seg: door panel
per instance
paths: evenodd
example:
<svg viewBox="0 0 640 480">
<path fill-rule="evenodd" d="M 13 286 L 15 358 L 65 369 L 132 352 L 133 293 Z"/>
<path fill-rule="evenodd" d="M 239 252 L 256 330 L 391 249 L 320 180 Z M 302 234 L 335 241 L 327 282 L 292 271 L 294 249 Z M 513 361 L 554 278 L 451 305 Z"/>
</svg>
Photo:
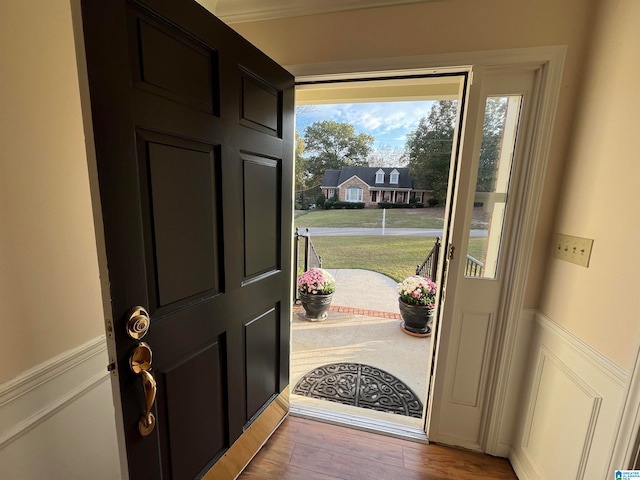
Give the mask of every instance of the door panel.
<svg viewBox="0 0 640 480">
<path fill-rule="evenodd" d="M 148 200 L 149 210 L 142 213 L 147 219 L 146 251 L 153 254 L 148 256 L 147 271 L 152 274 L 148 279 L 150 287 L 149 298 L 158 298 L 154 303 L 157 308 L 201 294 L 213 295 L 219 291 L 222 260 L 219 245 L 219 234 L 223 228 L 218 210 L 218 199 L 221 190 L 214 146 L 163 135 L 149 133 L 137 136 L 142 143 L 138 150 L 141 167 L 141 192 Z"/>
<path fill-rule="evenodd" d="M 87 0 L 81 4 L 108 269 L 113 322 L 110 356 L 115 359 L 114 391 L 119 391 L 130 478 L 187 479 L 204 474 L 232 445 L 287 387 L 291 285 L 291 195 L 293 144 L 293 77 L 197 4 L 186 0 L 125 1 L 96 2 Z M 156 381 L 155 427 L 146 438 L 139 433 L 139 423 L 146 411 L 151 382 L 129 370 L 129 355 L 140 341 L 126 335 L 128 312 L 138 304 L 150 312 L 150 328 L 144 339 L 154 354 L 148 366 Z M 281 401 L 269 420 L 270 429 L 253 429 L 252 447 L 257 450 L 283 413 Z"/>
<path fill-rule="evenodd" d="M 279 250 L 280 213 L 281 209 L 280 200 L 280 161 L 243 153 L 241 157 L 243 164 L 244 220 L 245 279 L 249 279 L 257 275 L 277 271 L 280 265 Z"/>
<path fill-rule="evenodd" d="M 131 55 L 133 68 L 132 72 L 135 87 L 147 90 L 158 95 L 201 110 L 208 113 L 219 115 L 217 100 L 218 95 L 217 68 L 217 55 L 215 51 L 204 46 L 174 29 L 168 28 L 148 17 L 143 18 L 131 13 L 129 34 Z M 186 71 L 189 75 L 182 75 Z"/>
<path fill-rule="evenodd" d="M 243 125 L 261 132 L 277 137 L 281 137 L 281 102 L 279 96 L 279 92 L 257 78 L 247 71 L 241 71 L 242 88 L 241 115 L 240 123 Z"/>
<path fill-rule="evenodd" d="M 245 324 L 246 354 L 247 385 L 246 396 L 247 411 L 246 416 L 247 421 L 254 417 L 271 398 L 278 393 L 278 380 L 277 375 L 279 360 L 279 351 L 273 348 L 278 342 L 279 335 L 278 308 L 275 307 L 253 319 Z"/>
<path fill-rule="evenodd" d="M 224 375 L 223 361 L 224 342 L 217 340 L 213 343 L 207 346 L 201 351 L 186 358 L 169 367 L 161 374 L 156 373 L 156 378 L 162 385 L 162 389 L 165 393 L 163 404 L 158 403 L 158 411 L 166 421 L 157 428 L 164 427 L 165 442 L 172 447 L 168 451 L 171 468 L 171 478 L 194 478 L 211 460 L 212 456 L 223 452 L 227 445 L 225 416 Z M 198 428 L 197 441 L 194 441 L 194 426 Z"/>
</svg>

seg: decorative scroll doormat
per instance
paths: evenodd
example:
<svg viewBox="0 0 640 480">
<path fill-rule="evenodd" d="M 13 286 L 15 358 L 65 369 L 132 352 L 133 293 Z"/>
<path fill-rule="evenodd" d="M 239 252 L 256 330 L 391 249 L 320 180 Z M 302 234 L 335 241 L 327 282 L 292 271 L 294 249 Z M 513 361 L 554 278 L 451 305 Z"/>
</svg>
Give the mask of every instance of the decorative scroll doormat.
<svg viewBox="0 0 640 480">
<path fill-rule="evenodd" d="M 418 418 L 422 416 L 423 405 L 415 393 L 404 383 L 392 374 L 371 366 L 357 363 L 335 363 L 317 367 L 303 376 L 294 387 L 293 393 L 305 396 L 349 405 Z"/>
</svg>

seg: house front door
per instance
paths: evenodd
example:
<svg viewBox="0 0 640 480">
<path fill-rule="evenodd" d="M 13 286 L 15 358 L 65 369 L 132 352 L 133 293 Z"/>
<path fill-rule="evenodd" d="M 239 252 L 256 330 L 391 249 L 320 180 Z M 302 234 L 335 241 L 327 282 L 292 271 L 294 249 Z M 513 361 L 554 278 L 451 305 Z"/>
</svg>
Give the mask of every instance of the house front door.
<svg viewBox="0 0 640 480">
<path fill-rule="evenodd" d="M 230 454 L 275 403 L 279 402 L 288 385 L 290 299 L 291 295 L 291 195 L 293 144 L 293 77 L 193 1 L 166 0 L 108 1 L 83 0 L 81 5 L 101 209 L 106 266 L 101 273 L 108 276 L 107 336 L 121 443 L 127 449 L 125 470 L 131 479 L 195 479 L 230 459 L 234 462 L 225 475 L 233 478 L 276 426 L 257 433 L 241 457 Z"/>
</svg>

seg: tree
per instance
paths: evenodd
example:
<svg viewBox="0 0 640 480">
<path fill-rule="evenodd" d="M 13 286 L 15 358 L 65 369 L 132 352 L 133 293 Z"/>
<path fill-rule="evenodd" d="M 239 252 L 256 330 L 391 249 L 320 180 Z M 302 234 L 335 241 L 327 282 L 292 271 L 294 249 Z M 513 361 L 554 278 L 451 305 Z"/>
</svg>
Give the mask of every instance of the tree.
<svg viewBox="0 0 640 480">
<path fill-rule="evenodd" d="M 307 187 L 319 185 L 326 169 L 340 169 L 346 166 L 366 166 L 368 157 L 374 142 L 374 137 L 365 133 L 356 134 L 354 127 L 350 124 L 326 120 L 327 121 L 318 121 L 306 127 L 304 131 L 304 137 L 307 183 Z"/>
<path fill-rule="evenodd" d="M 417 128 L 408 135 L 406 149 L 410 171 L 416 187 L 431 191 L 433 196 L 440 204 L 445 204 L 449 175 L 449 171 L 454 132 L 457 115 L 457 102 L 447 100 L 434 103 L 427 118 L 421 118 Z"/>
<path fill-rule="evenodd" d="M 303 191 L 306 187 L 306 161 L 303 155 L 305 149 L 305 145 L 303 140 L 300 136 L 296 130 L 295 135 L 295 188 L 296 192 Z"/>
<path fill-rule="evenodd" d="M 382 145 L 374 149 L 368 157 L 368 166 L 373 167 L 402 167 L 406 165 L 408 159 L 404 148 L 400 147 L 396 147 L 386 144 L 382 144 Z"/>
<path fill-rule="evenodd" d="M 416 130 L 409 134 L 406 146 L 410 170 L 417 187 L 432 191 L 433 198 L 441 204 L 445 203 L 449 177 L 449 170 L 455 123 L 457 116 L 457 107 L 454 101 L 439 101 L 432 106 L 428 118 L 422 118 Z M 497 164 L 500 151 L 507 103 L 504 97 L 489 97 L 486 104 L 476 190 L 480 192 L 490 192 L 494 190 Z"/>
<path fill-rule="evenodd" d="M 488 97 L 485 109 L 485 116 L 483 124 L 483 136 L 482 140 L 478 172 L 476 191 L 481 192 L 493 192 L 495 187 L 497 165 L 500 153 L 507 103 L 505 98 L 501 97 Z"/>
</svg>

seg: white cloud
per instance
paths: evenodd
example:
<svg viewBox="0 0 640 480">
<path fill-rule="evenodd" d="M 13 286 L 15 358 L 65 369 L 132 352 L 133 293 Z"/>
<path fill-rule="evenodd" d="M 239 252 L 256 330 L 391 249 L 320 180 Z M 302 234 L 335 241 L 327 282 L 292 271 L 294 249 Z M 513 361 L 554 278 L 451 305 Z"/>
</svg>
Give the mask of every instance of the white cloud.
<svg viewBox="0 0 640 480">
<path fill-rule="evenodd" d="M 302 134 L 305 127 L 316 121 L 327 120 L 349 123 L 353 125 L 357 132 L 362 132 L 370 134 L 376 138 L 376 145 L 389 144 L 396 146 L 403 146 L 408 133 L 416 128 L 421 118 L 427 116 L 430 110 L 432 102 L 382 102 L 378 103 L 366 103 L 323 105 L 316 105 L 306 109 L 307 111 L 297 116 L 298 128 Z"/>
</svg>

